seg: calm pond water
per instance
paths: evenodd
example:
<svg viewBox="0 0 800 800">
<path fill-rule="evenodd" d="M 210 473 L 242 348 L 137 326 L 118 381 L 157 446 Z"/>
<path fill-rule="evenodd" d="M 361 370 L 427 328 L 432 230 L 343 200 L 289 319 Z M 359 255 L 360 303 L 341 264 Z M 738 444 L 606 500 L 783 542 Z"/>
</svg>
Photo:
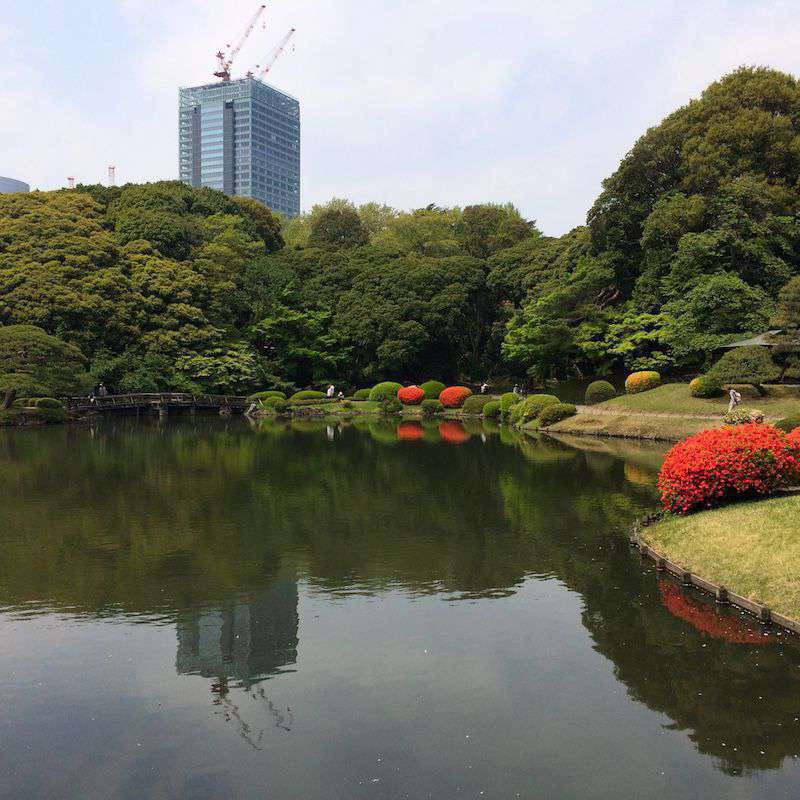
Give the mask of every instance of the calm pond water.
<svg viewBox="0 0 800 800">
<path fill-rule="evenodd" d="M 800 648 L 792 637 L 764 633 L 738 614 L 720 614 L 704 598 L 686 594 L 629 551 L 624 534 L 632 519 L 655 504 L 654 480 L 664 449 L 593 441 L 527 440 L 495 427 L 404 424 L 401 429 L 362 419 L 347 427 L 310 423 L 249 425 L 199 417 L 157 421 L 122 419 L 82 427 L 1 433 L 0 438 L 0 693 L 0 795 L 4 798 L 342 798 L 796 798 L 800 784 Z"/>
</svg>

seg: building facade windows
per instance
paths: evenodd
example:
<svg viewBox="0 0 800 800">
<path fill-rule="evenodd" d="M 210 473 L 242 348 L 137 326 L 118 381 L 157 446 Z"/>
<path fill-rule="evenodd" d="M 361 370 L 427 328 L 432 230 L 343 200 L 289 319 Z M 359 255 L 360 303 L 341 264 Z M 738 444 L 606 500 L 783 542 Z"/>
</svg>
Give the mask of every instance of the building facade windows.
<svg viewBox="0 0 800 800">
<path fill-rule="evenodd" d="M 179 112 L 179 162 L 180 180 L 194 186 L 207 186 L 222 190 L 229 194 L 254 198 L 276 211 L 291 217 L 300 213 L 300 119 L 299 104 L 296 99 L 254 78 L 249 77 L 233 81 L 181 89 Z"/>
</svg>

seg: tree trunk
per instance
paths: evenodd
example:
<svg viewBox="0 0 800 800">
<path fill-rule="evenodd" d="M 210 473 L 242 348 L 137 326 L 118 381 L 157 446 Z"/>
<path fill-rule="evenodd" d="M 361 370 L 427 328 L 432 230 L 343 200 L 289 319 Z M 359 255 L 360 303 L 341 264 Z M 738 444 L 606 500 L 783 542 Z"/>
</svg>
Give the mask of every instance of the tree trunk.
<svg viewBox="0 0 800 800">
<path fill-rule="evenodd" d="M 17 391 L 13 389 L 6 391 L 4 399 L 0 406 L 0 410 L 5 410 L 10 409 L 13 404 L 16 398 Z"/>
</svg>

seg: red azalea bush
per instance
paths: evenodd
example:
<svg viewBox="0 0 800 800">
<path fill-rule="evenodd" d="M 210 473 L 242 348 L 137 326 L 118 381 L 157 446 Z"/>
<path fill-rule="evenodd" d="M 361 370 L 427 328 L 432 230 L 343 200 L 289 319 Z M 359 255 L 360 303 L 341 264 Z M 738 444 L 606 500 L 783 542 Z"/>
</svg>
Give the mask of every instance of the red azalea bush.
<svg viewBox="0 0 800 800">
<path fill-rule="evenodd" d="M 769 494 L 800 479 L 800 442 L 789 438 L 779 430 L 769 425 L 751 423 L 743 425 L 707 430 L 686 439 L 671 449 L 667 455 L 661 470 L 658 483 L 665 509 L 682 514 L 701 508 L 708 508 L 739 497 Z"/>
<path fill-rule="evenodd" d="M 469 388 L 461 386 L 450 386 L 440 393 L 439 399 L 445 408 L 460 408 L 468 397 L 472 395 L 472 392 Z"/>
<path fill-rule="evenodd" d="M 420 422 L 412 421 L 405 421 L 400 424 L 397 430 L 398 439 L 405 441 L 421 441 L 424 437 L 424 429 Z"/>
<path fill-rule="evenodd" d="M 418 386 L 412 385 L 413 386 L 404 387 L 398 390 L 397 397 L 404 405 L 419 405 L 425 397 L 425 391 Z"/>
<path fill-rule="evenodd" d="M 787 441 L 791 443 L 794 447 L 800 450 L 800 426 L 788 434 L 786 436 Z M 800 480 L 800 476 L 798 476 L 798 480 Z"/>
<path fill-rule="evenodd" d="M 461 444 L 467 441 L 470 437 L 469 433 L 461 422 L 456 420 L 445 420 L 440 423 L 438 427 L 441 439 L 446 442 L 452 444 Z"/>
</svg>

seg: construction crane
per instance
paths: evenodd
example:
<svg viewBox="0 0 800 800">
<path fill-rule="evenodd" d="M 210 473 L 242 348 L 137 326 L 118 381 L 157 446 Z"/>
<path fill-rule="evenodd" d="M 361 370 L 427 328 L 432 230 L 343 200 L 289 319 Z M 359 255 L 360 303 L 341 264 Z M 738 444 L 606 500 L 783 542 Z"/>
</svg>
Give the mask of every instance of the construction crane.
<svg viewBox="0 0 800 800">
<path fill-rule="evenodd" d="M 263 13 L 267 5 L 262 4 L 254 14 L 244 32 L 234 47 L 232 49 L 230 44 L 227 45 L 227 54 L 220 50 L 215 54 L 218 62 L 218 69 L 213 74 L 224 81 L 230 81 L 231 74 L 230 71 L 233 62 Z"/>
<path fill-rule="evenodd" d="M 294 34 L 296 29 L 292 28 L 273 49 L 267 56 L 267 60 L 265 65 L 258 74 L 258 78 L 263 80 L 277 60 Z M 260 68 L 260 65 L 255 65 L 257 70 Z"/>
</svg>

